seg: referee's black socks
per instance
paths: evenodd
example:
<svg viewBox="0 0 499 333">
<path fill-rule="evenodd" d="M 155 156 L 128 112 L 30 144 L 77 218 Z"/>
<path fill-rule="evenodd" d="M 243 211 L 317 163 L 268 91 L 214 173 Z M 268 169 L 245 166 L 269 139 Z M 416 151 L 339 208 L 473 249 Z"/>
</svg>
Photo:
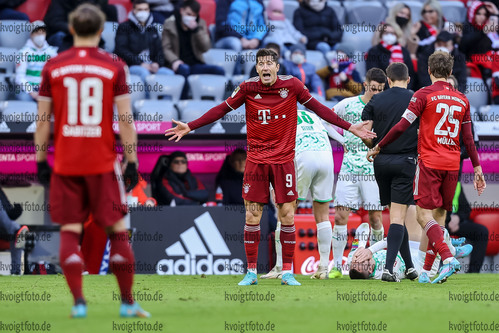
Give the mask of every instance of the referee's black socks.
<svg viewBox="0 0 499 333">
<path fill-rule="evenodd" d="M 386 258 L 385 267 L 389 272 L 393 274 L 393 270 L 395 261 L 398 253 L 400 249 L 404 236 L 404 231 L 405 227 L 403 225 L 395 224 L 391 224 L 388 232 L 387 239 L 387 251 Z"/>
<path fill-rule="evenodd" d="M 410 249 L 408 232 L 406 227 L 404 225 L 404 236 L 402 242 L 400 246 L 400 250 L 399 250 L 403 260 L 404 260 L 406 266 L 406 270 L 407 270 L 414 267 L 412 260 Z"/>
</svg>

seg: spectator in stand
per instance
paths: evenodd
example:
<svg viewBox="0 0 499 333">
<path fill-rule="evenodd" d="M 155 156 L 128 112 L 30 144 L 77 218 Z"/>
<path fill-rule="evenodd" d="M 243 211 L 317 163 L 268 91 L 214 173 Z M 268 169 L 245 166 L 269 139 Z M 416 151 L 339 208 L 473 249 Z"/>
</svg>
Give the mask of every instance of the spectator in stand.
<svg viewBox="0 0 499 333">
<path fill-rule="evenodd" d="M 279 45 L 275 43 L 268 43 L 263 47 L 274 50 L 277 54 L 278 58 L 279 69 L 277 73 L 279 75 L 288 75 L 288 73 L 285 66 L 282 62 L 283 61 L 281 57 L 281 50 Z M 256 71 L 256 64 L 252 69 L 250 73 L 250 77 L 254 77 L 259 75 Z"/>
<path fill-rule="evenodd" d="M 160 194 L 157 198 L 158 205 L 171 205 L 173 200 L 176 206 L 183 205 L 199 205 L 208 201 L 209 194 L 202 183 L 195 177 L 191 173 L 187 166 L 187 159 L 186 154 L 180 151 L 175 151 L 170 156 L 169 166 L 163 177 L 163 187 L 159 190 Z"/>
<path fill-rule="evenodd" d="M 362 90 L 362 80 L 357 70 L 355 69 L 356 65 L 350 60 L 345 52 L 339 50 L 328 55 L 327 57 L 331 64 L 316 71 L 319 77 L 327 82 L 326 99 L 329 100 L 335 98 L 352 97 L 361 94 Z"/>
<path fill-rule="evenodd" d="M 0 239 L 10 241 L 11 263 L 11 275 L 21 275 L 21 262 L 22 250 L 24 247 L 26 239 L 26 235 L 29 230 L 26 226 L 21 226 L 15 222 L 21 215 L 23 210 L 21 205 L 18 203 L 11 204 L 7 197 L 0 187 Z"/>
<path fill-rule="evenodd" d="M 304 45 L 300 44 L 296 44 L 290 48 L 291 55 L 290 56 L 291 61 L 287 60 L 282 61 L 284 65 L 288 74 L 294 76 L 299 79 L 304 83 L 311 93 L 315 93 L 319 95 L 324 97 L 323 86 L 320 77 L 317 75 L 315 66 L 311 64 L 306 62 L 306 50 Z"/>
<path fill-rule="evenodd" d="M 225 71 L 222 67 L 214 65 L 209 65 L 204 62 L 203 53 L 209 50 L 211 46 L 209 33 L 205 21 L 199 17 L 200 5 L 196 0 L 185 0 L 170 18 L 166 20 L 163 27 L 162 40 L 163 51 L 167 62 L 175 73 L 187 77 L 192 74 L 206 74 L 225 75 Z M 182 94 L 182 99 L 187 99 L 188 85 L 186 80 Z"/>
<path fill-rule="evenodd" d="M 22 4 L 27 0 L 0 0 L 0 20 L 20 20 L 29 21 L 29 16 L 24 13 L 18 11 L 14 9 Z"/>
<path fill-rule="evenodd" d="M 270 0 L 267 6 L 266 11 L 270 28 L 272 27 L 269 31 L 267 36 L 264 41 L 264 44 L 271 42 L 278 44 L 283 51 L 288 49 L 293 45 L 299 43 L 306 45 L 308 40 L 306 36 L 296 29 L 290 21 L 284 16 L 284 4 L 283 0 Z"/>
<path fill-rule="evenodd" d="M 412 19 L 411 8 L 402 2 L 400 2 L 392 6 L 386 19 L 385 22 L 390 24 L 396 31 L 398 36 L 401 36 L 398 40 L 399 44 L 404 47 L 407 48 L 410 53 L 412 58 L 415 59 L 418 46 L 419 38 L 413 33 L 412 26 L 413 26 Z M 380 34 L 374 33 L 372 40 L 372 46 L 377 45 L 380 41 Z M 381 31 L 382 26 L 382 22 L 376 31 Z"/>
<path fill-rule="evenodd" d="M 455 44 L 454 38 L 455 36 L 449 32 L 444 30 L 438 34 L 435 42 L 418 55 L 418 82 L 419 88 L 431 85 L 432 84 L 428 72 L 428 57 L 436 51 L 443 51 L 451 54 L 454 59 L 454 63 L 452 72 L 458 82 L 457 89 L 464 94 L 466 89 L 467 71 L 465 57 L 458 49 Z"/>
<path fill-rule="evenodd" d="M 161 45 L 161 38 L 155 26 L 152 25 L 153 19 L 149 9 L 149 6 L 146 0 L 134 0 L 133 9 L 128 16 L 129 19 L 118 26 L 115 39 L 115 48 L 114 52 L 123 59 L 130 68 L 130 73 L 140 76 L 144 83 L 148 75 L 155 74 L 170 75 L 174 72 L 165 67 L 165 59 Z"/>
<path fill-rule="evenodd" d="M 499 12 L 496 6 L 489 2 L 473 1 L 468 9 L 467 20 L 463 27 L 463 35 L 460 44 L 460 51 L 464 53 L 468 62 L 468 66 L 471 72 L 470 77 L 481 77 L 485 79 L 490 78 L 490 73 L 484 73 L 484 64 L 487 68 L 487 59 L 486 54 L 494 49 L 499 50 L 499 39 L 497 35 L 498 16 Z"/>
<path fill-rule="evenodd" d="M 46 40 L 46 27 L 44 21 L 36 21 L 31 24 L 31 34 L 24 47 L 19 50 L 20 56 L 16 65 L 16 70 L 15 81 L 17 86 L 16 89 L 16 99 L 26 101 L 36 101 L 38 94 L 39 85 L 41 81 L 41 72 L 46 62 L 51 58 L 57 56 L 57 48 L 49 45 Z"/>
<path fill-rule="evenodd" d="M 68 15 L 82 3 L 90 3 L 96 5 L 105 13 L 107 21 L 117 22 L 117 10 L 115 6 L 108 4 L 108 0 L 51 0 L 50 4 L 44 19 L 47 26 L 47 40 L 49 44 L 58 47 L 58 51 L 59 53 L 68 49 L 73 46 L 73 38 L 68 29 Z M 101 39 L 99 46 L 104 47 L 104 41 Z"/>
<path fill-rule="evenodd" d="M 170 17 L 174 12 L 175 6 L 178 1 L 176 0 L 170 1 L 172 0 L 147 0 L 148 5 L 149 4 L 153 18 L 153 23 L 157 23 L 163 25 L 166 19 Z"/>
<path fill-rule="evenodd" d="M 409 75 L 411 79 L 408 88 L 413 90 L 416 86 L 416 75 L 409 51 L 405 48 L 398 44 L 398 40 L 399 36 L 391 24 L 384 23 L 379 33 L 381 42 L 369 50 L 366 56 L 366 71 L 375 67 L 384 70 L 388 67 L 388 65 L 394 62 L 401 62 L 405 63 L 409 70 Z"/>
<path fill-rule="evenodd" d="M 334 10 L 326 5 L 326 0 L 304 0 L 301 3 L 299 8 L 294 12 L 293 23 L 296 28 L 308 38 L 307 48 L 311 50 L 318 50 L 325 54 L 334 49 L 335 45 L 341 41 L 343 32 L 340 24 Z"/>
<path fill-rule="evenodd" d="M 414 24 L 413 29 L 413 33 L 416 34 L 419 39 L 419 45 L 417 53 L 423 52 L 425 48 L 429 47 L 430 45 L 434 43 L 438 34 L 442 30 L 447 30 L 451 32 L 456 31 L 455 27 L 449 22 L 447 22 L 443 16 L 440 3 L 436 0 L 427 0 L 424 4 L 421 14 L 422 20 Z"/>
<path fill-rule="evenodd" d="M 215 48 L 230 49 L 238 52 L 244 49 L 255 49 L 259 48 L 261 43 L 266 35 L 268 31 L 264 16 L 264 6 L 262 0 L 218 0 L 216 8 Z"/>
<path fill-rule="evenodd" d="M 244 201 L 242 197 L 242 190 L 243 178 L 246 161 L 246 152 L 244 149 L 238 148 L 229 155 L 226 158 L 221 168 L 216 177 L 216 186 L 221 188 L 223 194 L 222 205 L 243 205 Z"/>
</svg>

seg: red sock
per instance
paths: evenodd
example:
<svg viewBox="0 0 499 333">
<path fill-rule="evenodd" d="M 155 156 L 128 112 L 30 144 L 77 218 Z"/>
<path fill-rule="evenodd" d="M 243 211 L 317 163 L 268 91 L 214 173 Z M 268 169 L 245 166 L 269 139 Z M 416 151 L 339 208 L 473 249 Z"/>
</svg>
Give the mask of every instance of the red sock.
<svg viewBox="0 0 499 333">
<path fill-rule="evenodd" d="M 434 261 L 436 257 L 436 251 L 434 247 L 432 246 L 430 242 L 428 242 L 427 249 L 425 257 L 425 261 L 424 263 L 423 270 L 430 271 L 431 271 Z"/>
<path fill-rule="evenodd" d="M 260 225 L 252 225 L 246 224 L 244 228 L 244 243 L 246 255 L 247 259 L 248 269 L 257 269 L 258 248 L 260 239 Z"/>
<path fill-rule="evenodd" d="M 444 241 L 444 234 L 439 224 L 434 220 L 430 220 L 426 225 L 424 229 L 427 235 L 429 241 L 429 245 L 431 244 L 436 251 L 441 255 L 442 261 L 448 258 L 453 257 L 448 247 Z"/>
<path fill-rule="evenodd" d="M 79 302 L 84 302 L 82 290 L 82 275 L 84 264 L 83 257 L 79 249 L 80 234 L 69 231 L 60 231 L 60 264 L 67 282 L 67 283 L 74 298 L 75 305 Z"/>
<path fill-rule="evenodd" d="M 109 234 L 110 243 L 111 241 L 110 264 L 111 268 L 117 279 L 121 294 L 122 303 L 132 304 L 134 303 L 133 299 L 132 290 L 134 271 L 134 255 L 129 242 L 129 237 L 127 231 L 116 233 Z"/>
<path fill-rule="evenodd" d="M 295 228 L 295 225 L 287 225 L 286 226 L 282 225 L 280 238 L 282 249 L 283 271 L 291 270 L 293 260 L 296 241 Z"/>
</svg>

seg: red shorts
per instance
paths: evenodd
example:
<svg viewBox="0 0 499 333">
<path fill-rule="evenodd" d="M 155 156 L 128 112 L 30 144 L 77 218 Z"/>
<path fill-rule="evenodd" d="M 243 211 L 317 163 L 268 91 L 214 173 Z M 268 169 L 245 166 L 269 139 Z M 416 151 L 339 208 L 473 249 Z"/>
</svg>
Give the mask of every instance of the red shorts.
<svg viewBox="0 0 499 333">
<path fill-rule="evenodd" d="M 111 226 L 118 222 L 121 218 L 127 214 L 128 209 L 126 203 L 124 186 L 121 175 L 117 176 L 113 170 L 112 172 L 94 175 L 80 176 L 66 176 L 53 173 L 51 177 L 50 190 L 50 214 L 53 222 L 63 225 L 73 223 L 82 223 L 86 221 L 91 212 L 96 224 L 103 228 Z"/>
<path fill-rule="evenodd" d="M 417 206 L 426 209 L 430 209 L 443 208 L 448 211 L 452 211 L 452 204 L 457 184 L 459 172 L 458 170 L 451 171 L 434 169 L 426 167 L 421 160 L 418 160 L 414 181 L 414 199 Z"/>
<path fill-rule="evenodd" d="M 268 203 L 270 195 L 270 183 L 273 187 L 275 192 L 275 197 L 276 203 L 285 203 L 294 201 L 299 197 L 296 188 L 296 173 L 294 161 L 283 164 L 257 164 L 246 160 L 243 184 L 242 197 L 246 200 L 261 203 Z"/>
</svg>

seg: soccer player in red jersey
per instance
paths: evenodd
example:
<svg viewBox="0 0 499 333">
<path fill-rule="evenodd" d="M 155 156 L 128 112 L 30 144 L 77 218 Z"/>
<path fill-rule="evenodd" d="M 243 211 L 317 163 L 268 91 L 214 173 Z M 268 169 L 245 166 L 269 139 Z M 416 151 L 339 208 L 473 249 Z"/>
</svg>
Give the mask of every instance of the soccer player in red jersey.
<svg viewBox="0 0 499 333">
<path fill-rule="evenodd" d="M 480 196 L 486 187 L 486 183 L 482 171 L 473 138 L 471 127 L 470 104 L 465 95 L 454 89 L 446 80 L 451 74 L 453 66 L 453 59 L 451 55 L 444 52 L 438 51 L 429 56 L 428 71 L 433 85 L 418 90 L 412 97 L 408 107 L 401 119 L 373 149 L 368 152 L 367 159 L 372 160 L 383 147 L 396 140 L 419 116 L 420 120 L 418 143 L 418 151 L 419 157 L 414 182 L 414 197 L 417 207 L 417 215 L 418 221 L 425 231 L 429 240 L 426 256 L 424 270 L 429 271 L 437 253 L 441 255 L 444 265 L 439 275 L 432 283 L 442 283 L 455 272 L 460 270 L 460 264 L 451 254 L 448 247 L 444 241 L 443 227 L 447 211 L 452 209 L 452 202 L 457 182 L 460 165 L 460 133 L 462 124 L 463 141 L 474 168 L 474 187 Z M 430 283 L 428 275 L 423 272 L 420 276 L 419 283 Z"/>
<path fill-rule="evenodd" d="M 260 221 L 264 204 L 269 201 L 269 184 L 273 185 L 278 211 L 278 220 L 282 222 L 281 235 L 283 262 L 283 274 L 281 284 L 300 285 L 294 278 L 291 269 L 295 245 L 294 213 L 297 196 L 294 160 L 294 153 L 297 122 L 297 101 L 309 108 L 322 118 L 362 138 L 375 137 L 374 133 L 364 128 L 365 122 L 352 125 L 338 117 L 335 113 L 312 97 L 304 84 L 299 80 L 291 76 L 278 76 L 279 65 L 277 61 L 277 55 L 273 50 L 261 49 L 256 54 L 256 68 L 259 76 L 248 79 L 239 86 L 226 101 L 208 111 L 201 117 L 188 123 L 172 120 L 177 126 L 167 130 L 165 135 L 173 135 L 169 140 L 179 140 L 191 131 L 211 123 L 246 103 L 247 142 L 248 152 L 243 183 L 243 195 L 246 211 L 246 223 L 244 229 L 244 241 L 249 271 L 239 285 L 250 285 L 257 284 L 257 266 L 258 246 L 260 238 Z"/>
<path fill-rule="evenodd" d="M 132 292 L 134 269 L 134 256 L 130 245 L 124 217 L 127 213 L 123 178 L 114 148 L 115 142 L 113 127 L 113 104 L 117 105 L 121 142 L 136 148 L 137 135 L 134 128 L 128 91 L 128 68 L 122 61 L 97 47 L 106 17 L 97 7 L 84 3 L 69 15 L 69 29 L 74 37 L 74 47 L 49 60 L 42 71 L 42 79 L 38 101 L 38 115 L 35 142 L 36 147 L 47 147 L 50 135 L 50 116 L 54 115 L 54 168 L 53 175 L 47 161 L 47 150 L 37 150 L 38 177 L 41 183 L 47 186 L 50 180 L 50 212 L 52 220 L 61 225 L 60 236 L 60 264 L 74 299 L 71 317 L 76 318 L 86 317 L 87 309 L 82 290 L 83 257 L 79 247 L 82 225 L 91 213 L 96 223 L 105 229 L 109 236 L 111 244 L 110 265 L 118 281 L 122 300 L 120 315 L 126 317 L 150 317 L 133 299 Z M 124 175 L 131 190 L 138 182 L 136 151 L 124 149 L 128 163 Z"/>
</svg>

